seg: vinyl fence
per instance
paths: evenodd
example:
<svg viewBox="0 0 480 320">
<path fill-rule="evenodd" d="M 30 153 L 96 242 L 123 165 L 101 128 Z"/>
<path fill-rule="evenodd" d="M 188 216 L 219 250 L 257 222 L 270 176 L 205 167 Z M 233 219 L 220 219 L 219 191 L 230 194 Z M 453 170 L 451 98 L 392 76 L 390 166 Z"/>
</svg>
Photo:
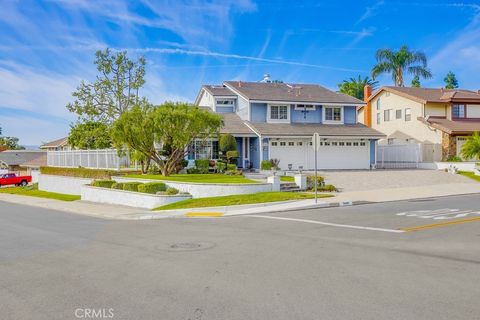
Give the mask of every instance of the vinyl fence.
<svg viewBox="0 0 480 320">
<path fill-rule="evenodd" d="M 131 162 L 128 155 L 119 157 L 116 149 L 99 149 L 97 150 L 77 150 L 55 151 L 47 151 L 47 165 L 55 167 L 81 167 L 95 169 L 108 169 L 117 170 L 131 166 Z"/>
<path fill-rule="evenodd" d="M 418 164 L 422 161 L 422 146 L 419 144 L 413 144 L 395 145 L 378 145 L 376 155 L 377 168 L 386 169 L 416 168 L 418 168 Z"/>
</svg>

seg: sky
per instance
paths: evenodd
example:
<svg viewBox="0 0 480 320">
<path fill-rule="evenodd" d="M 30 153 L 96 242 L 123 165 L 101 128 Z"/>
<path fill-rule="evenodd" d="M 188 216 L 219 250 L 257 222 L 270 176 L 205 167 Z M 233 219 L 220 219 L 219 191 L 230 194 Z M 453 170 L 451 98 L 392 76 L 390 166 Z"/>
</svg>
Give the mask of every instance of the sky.
<svg viewBox="0 0 480 320">
<path fill-rule="evenodd" d="M 135 59 L 142 55 L 147 59 L 146 83 L 141 93 L 154 103 L 159 104 L 167 100 L 193 102 L 202 84 L 219 84 L 226 80 L 259 81 L 266 72 L 274 79 L 290 83 L 316 83 L 334 90 L 338 89 L 337 84 L 351 77 L 368 76 L 375 61 L 375 52 L 380 48 L 398 49 L 403 43 L 413 50 L 421 50 L 427 55 L 433 79 L 421 81 L 423 87 L 441 87 L 446 73 L 450 70 L 456 74 L 461 88 L 480 90 L 480 1 L 413 0 L 329 1 L 234 0 L 184 1 L 140 0 L 134 1 L 112 0 L 93 1 L 83 0 L 0 0 L 0 123 L 4 135 L 19 137 L 22 145 L 36 145 L 68 135 L 70 126 L 77 118 L 64 107 L 73 100 L 71 94 L 82 80 L 94 81 L 97 72 L 93 63 L 95 51 L 107 48 L 126 50 L 131 58 Z M 392 85 L 391 76 L 380 76 L 380 85 Z M 410 83 L 411 77 L 407 76 L 406 83 Z"/>
</svg>

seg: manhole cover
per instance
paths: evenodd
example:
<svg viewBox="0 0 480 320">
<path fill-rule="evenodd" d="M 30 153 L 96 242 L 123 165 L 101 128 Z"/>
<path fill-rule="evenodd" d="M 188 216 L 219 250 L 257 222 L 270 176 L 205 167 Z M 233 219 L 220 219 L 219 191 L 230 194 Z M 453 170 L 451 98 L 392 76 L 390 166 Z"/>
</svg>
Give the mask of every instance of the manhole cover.
<svg viewBox="0 0 480 320">
<path fill-rule="evenodd" d="M 215 247 L 215 243 L 205 242 L 178 242 L 180 243 L 175 243 L 167 244 L 164 246 L 158 246 L 157 249 L 171 251 L 193 251 L 210 249 L 214 247 Z"/>
</svg>

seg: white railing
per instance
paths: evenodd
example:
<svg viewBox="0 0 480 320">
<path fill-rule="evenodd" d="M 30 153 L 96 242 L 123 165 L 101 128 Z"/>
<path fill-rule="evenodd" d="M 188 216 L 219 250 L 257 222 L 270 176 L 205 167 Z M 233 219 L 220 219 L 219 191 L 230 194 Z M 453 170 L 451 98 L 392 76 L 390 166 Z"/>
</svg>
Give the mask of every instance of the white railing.
<svg viewBox="0 0 480 320">
<path fill-rule="evenodd" d="M 412 143 L 411 144 L 397 145 L 378 145 L 376 153 L 376 168 L 389 169 L 414 168 L 418 168 L 420 162 L 422 162 L 422 147 L 420 144 Z"/>
<path fill-rule="evenodd" d="M 119 169 L 132 166 L 128 153 L 124 156 L 119 157 L 116 149 L 99 149 L 95 150 L 76 150 L 54 151 L 47 151 L 47 165 L 54 167 L 81 167 L 95 169 L 108 169 L 119 170 Z"/>
</svg>

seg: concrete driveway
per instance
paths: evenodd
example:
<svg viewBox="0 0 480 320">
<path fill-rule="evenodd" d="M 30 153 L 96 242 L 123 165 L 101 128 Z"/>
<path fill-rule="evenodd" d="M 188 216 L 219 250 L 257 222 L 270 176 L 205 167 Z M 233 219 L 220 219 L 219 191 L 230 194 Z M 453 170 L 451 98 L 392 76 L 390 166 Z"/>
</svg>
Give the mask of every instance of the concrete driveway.
<svg viewBox="0 0 480 320">
<path fill-rule="evenodd" d="M 332 184 L 344 192 L 373 190 L 416 187 L 427 186 L 435 186 L 447 184 L 478 184 L 478 182 L 463 176 L 451 174 L 443 171 L 437 170 L 404 169 L 398 170 L 380 170 L 370 170 L 348 171 L 344 170 L 340 171 L 322 171 L 320 174 L 324 176 L 327 184 Z"/>
</svg>

